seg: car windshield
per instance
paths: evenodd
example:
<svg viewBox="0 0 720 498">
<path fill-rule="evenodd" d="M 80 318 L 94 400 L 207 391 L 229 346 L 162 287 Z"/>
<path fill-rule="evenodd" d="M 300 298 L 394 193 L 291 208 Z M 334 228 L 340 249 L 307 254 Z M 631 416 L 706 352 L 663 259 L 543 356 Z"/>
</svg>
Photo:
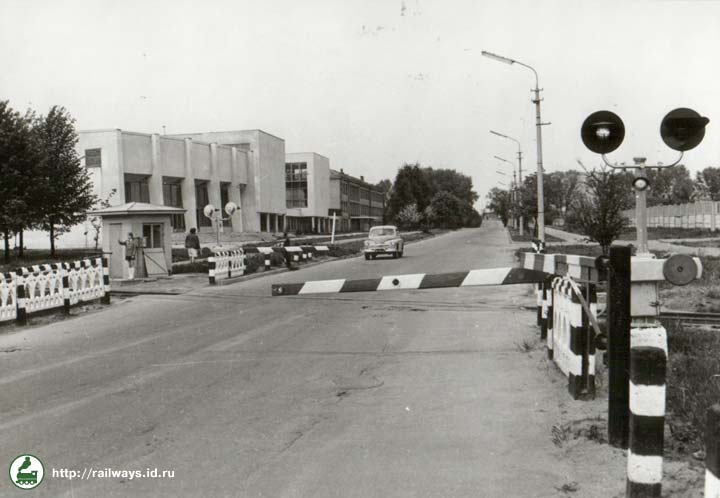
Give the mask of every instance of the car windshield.
<svg viewBox="0 0 720 498">
<path fill-rule="evenodd" d="M 392 228 L 374 228 L 370 230 L 369 236 L 370 238 L 388 236 L 394 236 L 396 233 L 396 229 Z"/>
</svg>

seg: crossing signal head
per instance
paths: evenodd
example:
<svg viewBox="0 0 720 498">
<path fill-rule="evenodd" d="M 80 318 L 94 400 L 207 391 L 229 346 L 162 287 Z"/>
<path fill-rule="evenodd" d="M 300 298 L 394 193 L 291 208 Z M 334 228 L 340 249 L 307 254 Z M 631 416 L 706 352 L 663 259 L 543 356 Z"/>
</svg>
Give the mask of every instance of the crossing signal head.
<svg viewBox="0 0 720 498">
<path fill-rule="evenodd" d="M 588 149 L 596 153 L 605 154 L 612 152 L 620 146 L 624 138 L 625 132 L 624 124 L 619 116 L 609 111 L 597 111 L 586 118 L 581 128 L 581 137 L 583 142 Z"/>
<path fill-rule="evenodd" d="M 696 111 L 688 108 L 677 108 L 667 114 L 661 122 L 660 131 L 661 136 L 666 145 L 675 150 L 680 151 L 686 151 L 694 148 L 703 140 L 706 126 L 709 122 L 708 118 L 700 116 Z"/>
<path fill-rule="evenodd" d="M 649 187 L 650 183 L 648 178 L 644 177 L 636 177 L 633 181 L 633 186 L 635 190 L 640 192 L 645 190 Z"/>
<path fill-rule="evenodd" d="M 226 204 L 224 208 L 225 212 L 230 216 L 232 216 L 238 209 L 238 205 L 233 202 L 232 201 L 227 203 Z"/>
</svg>

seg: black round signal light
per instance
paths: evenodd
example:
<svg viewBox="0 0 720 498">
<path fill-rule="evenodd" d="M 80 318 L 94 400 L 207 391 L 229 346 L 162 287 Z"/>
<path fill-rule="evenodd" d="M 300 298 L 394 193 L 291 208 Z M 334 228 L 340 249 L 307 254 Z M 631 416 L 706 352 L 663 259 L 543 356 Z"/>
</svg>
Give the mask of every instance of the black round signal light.
<svg viewBox="0 0 720 498">
<path fill-rule="evenodd" d="M 660 131 L 661 136 L 666 145 L 675 150 L 680 151 L 686 151 L 694 148 L 703 140 L 706 126 L 709 122 L 708 118 L 700 116 L 696 111 L 688 108 L 677 108 L 667 114 L 661 122 Z"/>
<path fill-rule="evenodd" d="M 619 147 L 624 139 L 625 131 L 624 125 L 619 116 L 609 111 L 597 111 L 586 118 L 581 128 L 581 134 L 582 140 L 586 147 L 595 153 L 606 154 L 613 151 Z"/>
</svg>

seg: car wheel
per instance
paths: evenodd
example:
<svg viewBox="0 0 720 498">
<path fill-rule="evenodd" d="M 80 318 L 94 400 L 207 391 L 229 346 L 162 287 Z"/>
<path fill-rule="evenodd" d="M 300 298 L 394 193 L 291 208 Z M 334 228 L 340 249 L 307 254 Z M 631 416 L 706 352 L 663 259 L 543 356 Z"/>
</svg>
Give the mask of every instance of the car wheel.
<svg viewBox="0 0 720 498">
<path fill-rule="evenodd" d="M 376 255 L 374 254 L 372 254 L 371 257 L 372 260 L 375 260 L 376 259 Z"/>
<path fill-rule="evenodd" d="M 397 259 L 399 254 L 397 251 L 393 252 L 392 255 L 393 259 Z"/>
<path fill-rule="evenodd" d="M 404 253 L 404 249 L 400 251 L 398 256 L 400 257 L 398 258 L 402 258 Z"/>
<path fill-rule="evenodd" d="M 365 254 L 365 260 L 370 260 L 371 258 L 369 254 Z"/>
</svg>

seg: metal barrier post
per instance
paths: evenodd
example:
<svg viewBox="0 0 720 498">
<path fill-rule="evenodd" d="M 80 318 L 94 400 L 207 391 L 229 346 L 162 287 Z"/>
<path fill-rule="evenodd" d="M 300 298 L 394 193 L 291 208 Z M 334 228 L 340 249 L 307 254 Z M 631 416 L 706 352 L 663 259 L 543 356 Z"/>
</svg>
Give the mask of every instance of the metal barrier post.
<svg viewBox="0 0 720 498">
<path fill-rule="evenodd" d="M 610 445 L 622 448 L 628 448 L 629 414 L 629 371 L 630 349 L 630 328 L 631 324 L 630 307 L 631 277 L 631 247 L 613 246 L 610 249 L 610 264 L 608 274 L 609 279 L 607 308 L 608 314 L 608 438 Z"/>
<path fill-rule="evenodd" d="M 68 270 L 64 268 L 58 268 L 57 271 L 59 271 L 61 275 L 63 292 L 63 310 L 65 315 L 70 315 L 70 288 L 69 281 Z"/>
</svg>

